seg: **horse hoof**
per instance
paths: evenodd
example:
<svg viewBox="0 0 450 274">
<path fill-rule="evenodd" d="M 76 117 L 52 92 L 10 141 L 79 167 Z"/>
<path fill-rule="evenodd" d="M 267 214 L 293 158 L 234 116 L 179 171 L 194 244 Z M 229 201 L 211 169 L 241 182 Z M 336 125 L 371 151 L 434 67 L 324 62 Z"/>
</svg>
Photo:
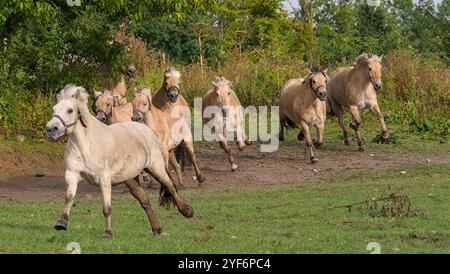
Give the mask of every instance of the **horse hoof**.
<svg viewBox="0 0 450 274">
<path fill-rule="evenodd" d="M 385 141 L 386 140 L 388 139 L 390 135 L 389 132 L 385 131 L 387 132 L 382 132 L 382 137 Z"/>
<path fill-rule="evenodd" d="M 285 138 L 283 137 L 279 137 L 279 141 L 285 141 Z"/>
<path fill-rule="evenodd" d="M 365 151 L 364 147 L 359 147 L 358 150 L 360 152 L 365 152 Z"/>
<path fill-rule="evenodd" d="M 62 220 L 62 219 L 58 221 L 55 226 L 54 225 L 55 230 L 60 231 L 65 231 L 67 230 L 67 226 L 68 224 L 66 220 Z"/>
<path fill-rule="evenodd" d="M 197 174 L 197 179 L 200 185 L 201 184 L 205 181 L 205 176 L 203 174 L 199 174 L 198 176 Z"/>
<path fill-rule="evenodd" d="M 186 204 L 183 208 L 180 209 L 180 213 L 185 217 L 188 218 L 192 218 L 194 215 L 194 210 L 191 206 Z"/>
<path fill-rule="evenodd" d="M 313 157 L 310 161 L 311 164 L 318 164 L 319 163 L 318 159 L 314 158 Z"/>
<path fill-rule="evenodd" d="M 102 236 L 103 238 L 107 239 L 111 239 L 113 237 L 112 232 L 111 230 L 106 230 Z"/>
<path fill-rule="evenodd" d="M 322 144 L 323 143 L 319 143 L 316 141 L 314 141 L 314 144 L 315 148 L 320 148 Z"/>
<path fill-rule="evenodd" d="M 162 233 L 162 229 L 161 227 L 157 227 L 159 228 L 152 229 L 152 232 L 154 236 L 157 236 L 161 234 Z"/>
<path fill-rule="evenodd" d="M 252 141 L 248 140 L 246 140 L 245 143 L 247 146 L 251 146 L 252 145 Z"/>
<path fill-rule="evenodd" d="M 350 141 L 348 140 L 344 140 L 344 144 L 347 146 L 351 145 L 350 144 Z"/>
<path fill-rule="evenodd" d="M 237 165 L 233 163 L 231 167 L 231 169 L 233 172 L 237 170 L 238 169 L 238 165 Z"/>
</svg>

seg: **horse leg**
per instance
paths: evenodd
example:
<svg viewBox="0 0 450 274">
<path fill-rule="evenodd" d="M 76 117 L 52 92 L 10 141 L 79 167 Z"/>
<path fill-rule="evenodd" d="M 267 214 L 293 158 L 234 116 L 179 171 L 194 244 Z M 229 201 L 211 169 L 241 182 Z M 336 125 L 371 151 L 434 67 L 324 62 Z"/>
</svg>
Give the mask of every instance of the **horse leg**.
<svg viewBox="0 0 450 274">
<path fill-rule="evenodd" d="M 139 185 L 138 180 L 139 180 L 137 177 L 136 179 L 127 181 L 126 183 L 131 193 L 140 203 L 142 207 L 145 211 L 151 224 L 152 231 L 154 235 L 157 235 L 161 233 L 161 228 L 156 218 L 156 216 L 151 207 L 151 204 L 147 194 L 146 193 L 143 188 Z"/>
<path fill-rule="evenodd" d="M 284 119 L 280 119 L 280 128 L 279 137 L 279 141 L 284 141 L 285 139 L 285 121 Z"/>
<path fill-rule="evenodd" d="M 184 187 L 183 183 L 182 172 L 181 167 L 177 161 L 174 154 L 171 151 L 169 154 L 169 161 L 170 165 L 174 168 L 177 176 L 177 180 L 178 182 L 176 185 L 176 187 Z"/>
<path fill-rule="evenodd" d="M 243 151 L 246 145 L 247 144 L 243 141 L 246 141 L 245 133 L 240 124 L 239 122 L 236 128 L 237 145 L 239 150 L 239 151 Z"/>
<path fill-rule="evenodd" d="M 200 184 L 204 182 L 205 181 L 205 177 L 202 173 L 199 168 L 195 154 L 194 146 L 192 141 L 188 141 L 184 140 L 185 149 L 186 149 L 190 158 L 192 164 L 193 164 L 197 179 L 199 183 Z"/>
<path fill-rule="evenodd" d="M 310 163 L 313 164 L 317 164 L 318 162 L 318 161 L 315 157 L 313 150 L 314 146 L 314 144 L 311 138 L 310 133 L 309 127 L 306 123 L 302 121 L 300 124 L 304 135 L 306 140 L 306 144 L 309 150 L 310 158 Z"/>
<path fill-rule="evenodd" d="M 370 109 L 375 114 L 379 121 L 381 125 L 382 131 L 382 136 L 385 140 L 389 138 L 389 133 L 387 127 L 386 128 L 384 117 L 382 113 L 379 108 L 378 104 L 374 104 Z"/>
<path fill-rule="evenodd" d="M 227 153 L 229 160 L 229 161 L 231 165 L 231 170 L 234 171 L 238 169 L 238 165 L 235 162 L 235 160 L 232 154 L 231 149 L 228 144 L 226 140 L 223 136 L 220 136 L 220 140 L 219 143 L 221 148 Z"/>
<path fill-rule="evenodd" d="M 111 205 L 111 187 L 112 189 L 111 182 L 109 176 L 104 176 L 100 181 L 100 186 L 103 197 L 103 212 L 105 219 L 106 230 L 103 236 L 106 238 L 111 238 L 112 236 L 111 215 L 112 210 Z"/>
<path fill-rule="evenodd" d="M 69 217 L 71 208 L 72 208 L 77 189 L 78 183 L 81 179 L 81 177 L 78 173 L 66 170 L 65 173 L 66 186 L 66 190 L 65 205 L 64 210 L 60 218 L 54 227 L 57 230 L 67 230 L 68 222 Z"/>
<path fill-rule="evenodd" d="M 192 218 L 194 216 L 194 212 L 193 208 L 182 200 L 178 193 L 176 188 L 173 183 L 168 174 L 161 159 L 161 160 L 156 159 L 153 163 L 148 169 L 154 178 L 160 183 L 164 190 L 170 194 L 174 201 L 180 213 L 184 216 L 188 218 Z"/>
<path fill-rule="evenodd" d="M 354 129 L 355 133 L 357 137 L 358 147 L 359 145 L 359 151 L 363 152 L 364 150 L 363 144 L 361 136 L 359 129 L 360 123 L 361 125 L 361 120 L 358 108 L 355 106 L 351 106 L 350 109 L 353 121 L 350 125 L 351 128 Z"/>
<path fill-rule="evenodd" d="M 315 140 L 314 143 L 315 148 L 319 148 L 323 143 L 324 125 L 325 127 L 324 123 L 320 123 L 322 124 L 316 126 L 317 135 Z"/>
<path fill-rule="evenodd" d="M 339 125 L 343 131 L 344 138 L 344 142 L 346 146 L 350 146 L 350 142 L 348 130 L 345 124 L 344 117 L 344 112 L 341 106 L 338 106 L 335 108 L 332 109 L 335 110 Z"/>
</svg>

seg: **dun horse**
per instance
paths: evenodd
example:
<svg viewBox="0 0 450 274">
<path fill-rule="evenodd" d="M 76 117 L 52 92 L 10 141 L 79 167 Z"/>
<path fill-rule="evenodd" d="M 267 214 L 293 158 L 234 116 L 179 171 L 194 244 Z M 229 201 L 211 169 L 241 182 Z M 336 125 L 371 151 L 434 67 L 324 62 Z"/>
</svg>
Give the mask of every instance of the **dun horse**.
<svg viewBox="0 0 450 274">
<path fill-rule="evenodd" d="M 152 102 L 155 107 L 168 114 L 173 118 L 177 118 L 179 119 L 184 118 L 190 124 L 191 120 L 191 116 L 190 107 L 188 103 L 181 93 L 180 84 L 181 73 L 173 67 L 171 67 L 165 70 L 164 75 L 163 83 L 161 87 L 152 98 Z M 177 161 L 181 162 L 183 171 L 185 165 L 187 161 L 187 154 L 189 154 L 185 145 L 183 141 L 176 150 Z"/>
<path fill-rule="evenodd" d="M 356 66 L 340 68 L 331 75 L 328 86 L 327 109 L 328 114 L 337 116 L 339 124 L 342 129 L 344 134 L 345 144 L 349 146 L 350 142 L 348 131 L 344 123 L 344 109 L 349 109 L 353 120 L 350 126 L 356 133 L 359 150 L 364 151 L 362 140 L 359 129 L 361 123 L 360 110 L 368 108 L 376 115 L 380 122 L 382 131 L 382 138 L 387 139 L 389 135 L 383 116 L 378 105 L 376 92 L 382 88 L 382 71 L 381 60 L 378 56 L 370 54 L 362 54 L 356 60 Z"/>
<path fill-rule="evenodd" d="M 126 96 L 127 90 L 127 86 L 126 82 L 135 77 L 137 73 L 137 68 L 133 65 L 129 65 L 126 70 L 121 76 L 120 82 L 111 90 L 106 89 L 101 92 L 96 92 L 94 100 L 93 109 L 96 115 L 98 120 L 106 124 L 110 125 L 114 123 L 123 122 L 127 122 L 131 121 L 132 113 L 132 105 L 127 102 Z"/>
<path fill-rule="evenodd" d="M 133 108 L 131 103 L 127 103 L 123 104 L 123 102 L 126 102 L 126 98 L 124 97 L 125 100 L 120 100 L 114 92 L 114 91 L 105 90 L 105 91 L 95 93 L 94 104 L 93 109 L 97 119 L 101 122 L 110 125 L 115 123 L 126 122 L 130 122 L 133 115 Z"/>
<path fill-rule="evenodd" d="M 299 135 L 300 140 L 305 136 L 307 146 L 309 150 L 310 162 L 314 164 L 319 162 L 313 152 L 313 147 L 319 147 L 323 142 L 324 127 L 326 118 L 326 105 L 325 101 L 327 96 L 327 85 L 328 77 L 325 72 L 317 68 L 313 68 L 305 79 L 301 78 L 289 80 L 282 89 L 280 93 L 280 140 L 284 140 L 284 131 L 285 125 L 292 127 L 298 127 L 302 131 Z M 310 127 L 315 127 L 317 131 L 317 138 L 314 142 L 311 138 L 310 133 Z"/>
<path fill-rule="evenodd" d="M 217 77 L 212 83 L 215 88 L 211 90 L 202 98 L 202 104 L 203 122 L 213 130 L 214 130 L 221 147 L 227 154 L 231 166 L 231 170 L 234 171 L 238 169 L 235 159 L 232 154 L 231 149 L 228 144 L 227 139 L 224 135 L 228 129 L 232 129 L 236 133 L 238 149 L 242 152 L 246 146 L 252 144 L 247 138 L 243 126 L 243 117 L 241 104 L 237 96 L 230 86 L 230 82 L 224 77 Z M 206 114 L 204 113 L 207 108 L 213 112 Z"/>
<path fill-rule="evenodd" d="M 103 195 L 103 213 L 105 218 L 106 228 L 104 236 L 112 237 L 111 216 L 111 186 L 125 183 L 134 197 L 138 200 L 145 211 L 150 221 L 153 233 L 157 234 L 161 233 L 161 228 L 152 209 L 147 195 L 138 182 L 138 176 L 144 169 L 161 183 L 160 204 L 166 204 L 173 201 L 178 208 L 179 212 L 186 217 L 193 217 L 194 213 L 193 208 L 182 200 L 168 174 L 159 143 L 153 131 L 143 124 L 130 122 L 116 124 L 108 126 L 100 122 L 90 114 L 87 105 L 88 96 L 84 88 L 72 85 L 68 85 L 58 94 L 57 103 L 53 108 L 54 115 L 46 126 L 46 134 L 52 141 L 68 137 L 68 141 L 64 155 L 66 188 L 65 208 L 61 218 L 55 226 L 55 230 L 67 230 L 69 216 L 79 181 L 83 179 L 89 183 L 100 187 Z"/>
<path fill-rule="evenodd" d="M 163 154 L 167 163 L 170 163 L 174 168 L 176 172 L 178 180 L 178 184 L 182 186 L 183 184 L 181 168 L 172 151 L 183 142 L 195 170 L 197 179 L 200 184 L 204 182 L 205 177 L 201 172 L 198 166 L 194 150 L 191 130 L 188 122 L 182 116 L 181 123 L 177 123 L 179 119 L 172 118 L 171 115 L 158 109 L 153 105 L 151 91 L 147 88 L 136 89 L 134 100 L 132 101 L 133 109 L 133 116 L 132 120 L 136 122 L 143 122 L 153 130 L 161 143 Z"/>
</svg>

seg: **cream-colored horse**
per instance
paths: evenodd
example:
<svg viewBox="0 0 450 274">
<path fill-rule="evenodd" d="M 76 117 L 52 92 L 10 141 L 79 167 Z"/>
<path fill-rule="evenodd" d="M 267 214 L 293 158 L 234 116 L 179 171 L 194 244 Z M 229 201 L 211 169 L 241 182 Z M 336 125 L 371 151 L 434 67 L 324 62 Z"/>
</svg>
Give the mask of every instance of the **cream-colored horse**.
<svg viewBox="0 0 450 274">
<path fill-rule="evenodd" d="M 209 127 L 214 130 L 221 147 L 227 154 L 231 165 L 231 170 L 234 171 L 239 168 L 232 153 L 225 136 L 227 129 L 233 130 L 235 132 L 237 139 L 237 144 L 240 151 L 243 151 L 246 146 L 251 144 L 251 143 L 246 136 L 244 129 L 242 107 L 238 97 L 237 96 L 230 86 L 230 82 L 224 77 L 217 77 L 212 83 L 214 87 L 212 90 L 208 91 L 202 100 L 202 104 L 203 122 Z"/>
<path fill-rule="evenodd" d="M 299 139 L 306 138 L 306 142 L 310 155 L 310 162 L 314 164 L 318 162 L 313 151 L 314 146 L 319 147 L 323 142 L 323 138 L 326 115 L 326 105 L 325 101 L 327 96 L 327 85 L 328 77 L 325 72 L 317 68 L 314 68 L 306 78 L 291 79 L 285 84 L 280 93 L 280 141 L 284 140 L 284 128 L 286 124 L 291 127 L 299 127 L 301 131 Z M 310 133 L 310 127 L 315 127 L 317 131 L 317 138 L 314 142 L 311 138 Z"/>
<path fill-rule="evenodd" d="M 183 142 L 195 170 L 197 179 L 200 184 L 204 182 L 205 177 L 201 172 L 198 166 L 194 150 L 191 130 L 188 122 L 182 117 L 181 119 L 181 123 L 177 123 L 178 119 L 171 117 L 171 115 L 155 107 L 152 102 L 152 94 L 148 88 L 141 88 L 136 90 L 134 99 L 132 103 L 134 114 L 132 120 L 136 122 L 142 122 L 148 126 L 154 131 L 162 145 L 163 154 L 165 155 L 165 160 L 173 166 L 177 175 L 179 185 L 183 185 L 182 173 L 181 168 L 172 151 L 179 146 L 181 142 Z M 171 128 L 175 125 L 179 128 Z"/>
<path fill-rule="evenodd" d="M 357 58 L 355 67 L 348 67 L 340 68 L 331 75 L 328 86 L 327 111 L 328 115 L 336 115 L 344 134 L 345 144 L 349 146 L 350 142 L 348 131 L 344 123 L 344 109 L 349 109 L 352 116 L 353 121 L 349 126 L 354 129 L 356 134 L 359 148 L 360 151 L 364 151 L 362 140 L 359 129 L 361 123 L 360 110 L 368 108 L 376 115 L 380 122 L 382 130 L 382 137 L 386 140 L 389 136 L 388 130 L 385 124 L 384 118 L 379 108 L 377 100 L 376 92 L 382 88 L 382 71 L 381 58 L 375 55 L 369 54 L 362 54 Z"/>
<path fill-rule="evenodd" d="M 161 183 L 161 196 L 160 203 L 164 204 L 173 201 L 185 217 L 192 217 L 194 213 L 193 208 L 182 200 L 168 174 L 159 143 L 153 131 L 145 125 L 133 122 L 119 123 L 108 126 L 100 122 L 93 116 L 89 112 L 87 105 L 88 96 L 84 88 L 73 85 L 67 85 L 58 95 L 57 103 L 53 108 L 54 115 L 46 126 L 46 132 L 48 137 L 54 141 L 68 136 L 68 141 L 64 155 L 66 188 L 65 208 L 61 218 L 54 227 L 58 230 L 66 230 L 69 216 L 79 181 L 83 179 L 89 183 L 100 187 L 103 195 L 103 209 L 106 225 L 105 237 L 112 237 L 111 216 L 111 189 L 113 185 L 126 183 L 132 194 L 141 204 L 148 216 L 154 234 L 159 234 L 161 230 L 151 206 L 147 195 L 138 183 L 138 176 L 144 169 Z"/>
</svg>

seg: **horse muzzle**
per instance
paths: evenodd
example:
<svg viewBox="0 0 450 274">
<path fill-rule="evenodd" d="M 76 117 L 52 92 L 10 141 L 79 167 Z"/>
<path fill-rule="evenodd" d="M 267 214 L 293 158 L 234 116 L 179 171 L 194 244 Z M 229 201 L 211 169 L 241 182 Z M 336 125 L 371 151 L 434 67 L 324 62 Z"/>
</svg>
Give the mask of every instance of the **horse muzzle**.
<svg viewBox="0 0 450 274">
<path fill-rule="evenodd" d="M 372 81 L 372 84 L 375 90 L 378 91 L 382 88 L 383 85 L 381 81 Z"/>
<path fill-rule="evenodd" d="M 65 130 L 59 126 L 56 122 L 49 121 L 46 126 L 46 134 L 47 138 L 53 141 L 55 141 L 61 139 L 65 136 Z"/>
<path fill-rule="evenodd" d="M 325 101 L 327 97 L 327 92 L 325 91 L 320 91 L 317 93 L 317 97 L 318 97 L 320 101 Z"/>
<path fill-rule="evenodd" d="M 96 116 L 97 120 L 98 120 L 103 123 L 106 124 L 108 119 L 108 118 L 103 112 L 99 112 L 99 114 L 98 112 Z"/>
<path fill-rule="evenodd" d="M 179 96 L 179 93 L 177 93 L 169 92 L 168 95 L 169 100 L 173 103 L 175 103 L 177 100 Z"/>
<path fill-rule="evenodd" d="M 135 77 L 137 73 L 137 69 L 133 67 L 134 68 L 128 68 L 127 70 L 127 74 L 128 76 L 133 78 L 134 77 Z"/>
<path fill-rule="evenodd" d="M 132 118 L 132 121 L 135 122 L 141 123 L 143 120 L 143 118 L 141 114 L 134 114 Z"/>
</svg>

